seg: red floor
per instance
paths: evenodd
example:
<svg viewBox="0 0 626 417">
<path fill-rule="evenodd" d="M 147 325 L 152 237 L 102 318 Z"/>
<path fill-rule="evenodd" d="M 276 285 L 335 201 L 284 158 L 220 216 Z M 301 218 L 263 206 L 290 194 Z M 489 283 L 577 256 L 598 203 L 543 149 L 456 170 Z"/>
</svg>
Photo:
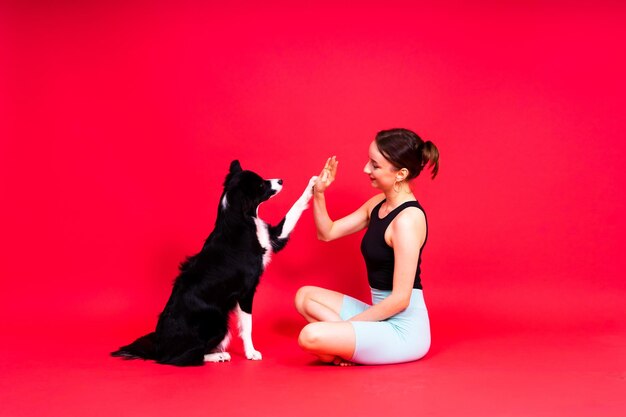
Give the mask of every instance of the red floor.
<svg viewBox="0 0 626 417">
<path fill-rule="evenodd" d="M 524 324 L 510 314 L 498 315 L 488 302 L 482 310 L 448 305 L 435 293 L 429 298 L 434 343 L 427 357 L 420 361 L 403 365 L 342 368 L 321 365 L 299 349 L 296 343 L 298 329 L 303 324 L 287 302 L 270 308 L 270 300 L 276 300 L 272 287 L 265 286 L 257 307 L 254 335 L 257 347 L 265 356 L 261 362 L 246 361 L 239 340 L 232 346 L 233 362 L 184 369 L 110 358 L 107 353 L 152 326 L 150 315 L 142 311 L 125 320 L 120 317 L 79 317 L 60 319 L 47 316 L 40 326 L 13 321 L 4 325 L 3 332 L 8 342 L 1 345 L 0 417 L 45 416 L 212 416 L 242 416 L 251 412 L 262 416 L 354 416 L 373 415 L 499 416 L 626 416 L 626 329 L 618 299 L 609 299 L 588 316 L 574 314 L 576 305 L 567 313 L 551 315 L 538 311 Z"/>
<path fill-rule="evenodd" d="M 250 416 L 381 417 L 420 416 L 541 417 L 626 417 L 626 256 L 626 140 L 624 112 L 626 92 L 626 3 L 617 1 L 425 2 L 409 1 L 327 2 L 22 1 L 0 2 L 0 335 L 0 417 Z M 320 365 L 300 350 L 295 340 L 303 323 L 291 304 L 298 285 L 367 285 L 357 235 L 324 245 L 316 240 L 311 211 L 305 214 L 288 248 L 271 263 L 255 302 L 254 340 L 265 360 L 249 363 L 235 343 L 232 362 L 187 370 L 111 358 L 107 353 L 152 329 L 180 261 L 197 251 L 212 226 L 228 162 L 238 157 L 247 168 L 285 179 L 285 191 L 259 212 L 275 225 L 330 154 L 340 157 L 340 173 L 328 196 L 332 218 L 346 215 L 372 196 L 363 172 L 369 143 L 380 129 L 409 127 L 439 146 L 442 169 L 433 183 L 423 175 L 416 181 L 417 196 L 428 210 L 430 232 L 422 277 L 432 325 L 432 349 L 422 361 L 394 366 L 341 368 Z"/>
</svg>

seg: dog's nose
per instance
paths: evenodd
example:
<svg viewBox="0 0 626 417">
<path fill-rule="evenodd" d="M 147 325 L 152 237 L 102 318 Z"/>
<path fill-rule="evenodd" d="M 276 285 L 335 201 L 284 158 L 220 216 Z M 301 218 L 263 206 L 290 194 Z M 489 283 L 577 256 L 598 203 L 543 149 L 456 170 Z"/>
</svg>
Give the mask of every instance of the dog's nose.
<svg viewBox="0 0 626 417">
<path fill-rule="evenodd" d="M 282 179 L 278 179 L 278 181 L 277 181 L 279 185 L 282 185 L 283 184 L 283 180 Z"/>
</svg>

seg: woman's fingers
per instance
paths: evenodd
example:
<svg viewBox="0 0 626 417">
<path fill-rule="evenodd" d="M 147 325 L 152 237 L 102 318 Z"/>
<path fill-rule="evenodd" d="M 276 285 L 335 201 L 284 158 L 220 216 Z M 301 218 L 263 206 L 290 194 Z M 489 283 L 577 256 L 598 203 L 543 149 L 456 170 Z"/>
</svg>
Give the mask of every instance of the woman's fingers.
<svg viewBox="0 0 626 417">
<path fill-rule="evenodd" d="M 335 156 L 327 158 L 324 167 L 318 176 L 316 183 L 316 189 L 319 191 L 323 191 L 334 181 L 337 169 L 338 162 Z"/>
<path fill-rule="evenodd" d="M 331 158 L 328 158 L 324 166 L 324 167 L 320 173 L 319 177 L 320 177 L 326 172 L 330 170 L 330 168 Z"/>
<path fill-rule="evenodd" d="M 336 160 L 336 156 L 332 156 L 334 157 L 329 158 L 328 162 L 325 168 L 328 171 L 330 180 L 334 180 L 337 170 L 338 161 Z"/>
</svg>

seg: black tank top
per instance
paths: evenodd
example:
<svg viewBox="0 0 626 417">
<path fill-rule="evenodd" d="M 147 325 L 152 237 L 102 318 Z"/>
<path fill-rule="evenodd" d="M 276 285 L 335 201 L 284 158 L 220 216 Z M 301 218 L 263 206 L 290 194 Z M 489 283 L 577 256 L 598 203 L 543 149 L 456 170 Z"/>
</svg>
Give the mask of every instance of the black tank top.
<svg viewBox="0 0 626 417">
<path fill-rule="evenodd" d="M 385 242 L 384 235 L 387 228 L 394 218 L 404 209 L 408 207 L 418 207 L 425 215 L 425 211 L 417 201 L 408 201 L 395 208 L 382 219 L 379 218 L 379 209 L 386 200 L 382 200 L 372 211 L 368 228 L 361 242 L 361 251 L 365 261 L 368 275 L 369 285 L 373 288 L 381 290 L 392 290 L 393 276 L 395 262 L 393 249 Z M 415 248 L 420 251 L 413 288 L 418 289 L 422 289 L 420 276 L 421 272 L 421 253 L 428 236 L 428 228 L 427 226 L 425 239 L 421 248 Z"/>
</svg>

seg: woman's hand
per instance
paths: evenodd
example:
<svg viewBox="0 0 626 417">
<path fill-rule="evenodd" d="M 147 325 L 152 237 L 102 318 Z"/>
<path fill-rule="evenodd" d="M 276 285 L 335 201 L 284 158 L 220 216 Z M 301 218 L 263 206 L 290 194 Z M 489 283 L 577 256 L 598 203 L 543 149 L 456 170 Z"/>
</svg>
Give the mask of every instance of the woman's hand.
<svg viewBox="0 0 626 417">
<path fill-rule="evenodd" d="M 338 162 L 335 156 L 327 159 L 326 163 L 323 169 L 319 175 L 315 183 L 314 187 L 314 192 L 319 193 L 323 193 L 330 185 L 335 179 L 337 170 Z"/>
</svg>

